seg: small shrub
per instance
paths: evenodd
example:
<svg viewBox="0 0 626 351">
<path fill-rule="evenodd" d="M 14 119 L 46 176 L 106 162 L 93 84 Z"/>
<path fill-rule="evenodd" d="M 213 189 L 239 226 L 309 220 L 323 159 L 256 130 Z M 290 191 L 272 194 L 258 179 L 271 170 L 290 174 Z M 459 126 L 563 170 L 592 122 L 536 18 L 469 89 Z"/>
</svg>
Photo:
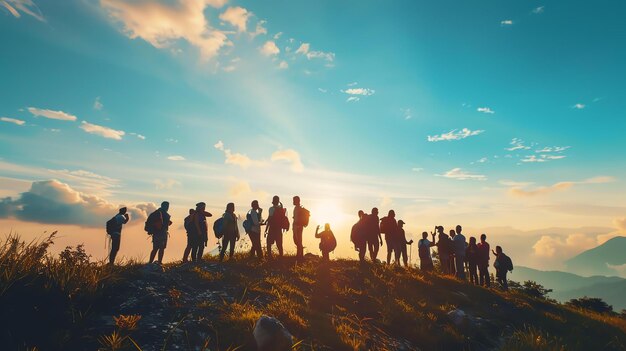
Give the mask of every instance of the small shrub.
<svg viewBox="0 0 626 351">
<path fill-rule="evenodd" d="M 573 299 L 569 301 L 565 304 L 576 308 L 584 309 L 592 311 L 599 313 L 609 313 L 613 312 L 613 306 L 609 305 L 604 301 L 600 298 L 596 298 L 584 296 L 585 297 Z"/>
</svg>

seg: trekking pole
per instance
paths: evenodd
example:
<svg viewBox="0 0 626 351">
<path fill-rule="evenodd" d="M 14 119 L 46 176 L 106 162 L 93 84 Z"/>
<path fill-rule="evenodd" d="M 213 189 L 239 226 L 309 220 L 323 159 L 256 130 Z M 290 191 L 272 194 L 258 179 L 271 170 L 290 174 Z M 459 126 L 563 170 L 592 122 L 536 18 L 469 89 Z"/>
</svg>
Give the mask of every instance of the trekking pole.
<svg viewBox="0 0 626 351">
<path fill-rule="evenodd" d="M 412 264 L 412 244 L 413 243 L 409 244 L 410 248 L 409 255 L 409 266 L 413 265 Z"/>
</svg>

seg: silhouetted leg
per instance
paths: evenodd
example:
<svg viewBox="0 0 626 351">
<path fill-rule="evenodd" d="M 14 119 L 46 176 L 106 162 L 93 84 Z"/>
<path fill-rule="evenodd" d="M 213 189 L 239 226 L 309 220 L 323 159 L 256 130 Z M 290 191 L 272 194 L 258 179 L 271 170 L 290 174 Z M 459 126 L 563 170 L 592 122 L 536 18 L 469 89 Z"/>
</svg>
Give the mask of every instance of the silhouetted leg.
<svg viewBox="0 0 626 351">
<path fill-rule="evenodd" d="M 357 248 L 358 250 L 359 261 L 362 262 L 364 262 L 367 249 L 367 244 L 365 243 L 361 243 L 363 244 L 359 244 Z"/>
<path fill-rule="evenodd" d="M 182 262 L 188 262 L 188 259 L 190 252 L 191 254 L 192 248 L 189 244 L 185 249 L 183 255 Z M 193 262 L 193 257 L 192 260 Z"/>
<path fill-rule="evenodd" d="M 302 241 L 303 227 L 299 226 L 294 226 L 293 229 L 293 239 L 297 249 L 296 257 L 300 260 L 303 256 L 303 245 Z"/>
<path fill-rule="evenodd" d="M 219 255 L 219 259 L 221 263 L 222 262 L 228 245 L 229 241 L 225 235 L 222 239 L 222 243 Z"/>
<path fill-rule="evenodd" d="M 327 251 L 322 251 L 323 257 L 323 258 L 325 261 L 329 261 L 330 260 L 329 257 L 329 252 Z"/>
<path fill-rule="evenodd" d="M 372 261 L 375 262 L 376 262 L 378 253 L 379 252 L 380 244 L 378 240 L 379 239 L 374 239 L 373 246 L 373 256 Z"/>
<path fill-rule="evenodd" d="M 283 234 L 281 233 L 276 235 L 276 243 L 279 253 L 279 257 L 282 257 L 283 255 Z"/>
<path fill-rule="evenodd" d="M 231 237 L 229 241 L 230 241 L 230 248 L 229 255 L 229 259 L 233 259 L 232 258 L 234 254 L 236 242 L 236 237 Z"/>
<path fill-rule="evenodd" d="M 391 257 L 393 249 L 391 244 L 390 246 L 390 242 L 386 240 L 387 252 L 387 264 L 390 264 Z"/>
<path fill-rule="evenodd" d="M 402 245 L 401 252 L 402 259 L 404 263 L 405 267 L 408 267 L 408 262 L 407 249 L 406 245 Z"/>
<path fill-rule="evenodd" d="M 266 242 L 267 250 L 267 257 L 268 259 L 272 259 L 272 245 L 274 241 L 272 233 L 269 233 L 267 236 Z"/>
<path fill-rule="evenodd" d="M 164 254 L 164 248 L 160 248 L 158 251 L 158 262 L 161 263 L 162 263 Z"/>
<path fill-rule="evenodd" d="M 464 258 L 463 256 L 458 256 L 455 258 L 456 268 L 456 273 L 457 277 L 461 279 L 465 279 Z"/>
<path fill-rule="evenodd" d="M 113 233 L 111 236 L 111 249 L 109 257 L 109 264 L 113 266 L 115 259 L 120 247 L 121 238 L 121 234 Z"/>
<path fill-rule="evenodd" d="M 153 249 L 150 254 L 149 263 L 152 263 L 154 261 L 156 254 L 158 250 L 157 248 L 153 248 Z"/>
</svg>

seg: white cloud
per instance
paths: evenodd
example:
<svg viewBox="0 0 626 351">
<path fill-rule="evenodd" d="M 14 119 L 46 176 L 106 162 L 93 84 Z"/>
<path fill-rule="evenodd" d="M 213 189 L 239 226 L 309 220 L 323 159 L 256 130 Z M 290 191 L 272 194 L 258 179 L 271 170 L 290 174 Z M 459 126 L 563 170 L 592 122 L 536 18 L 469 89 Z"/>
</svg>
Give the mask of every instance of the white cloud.
<svg viewBox="0 0 626 351">
<path fill-rule="evenodd" d="M 319 88 L 318 87 L 318 91 L 322 92 L 323 93 L 327 93 L 328 90 L 327 89 Z"/>
<path fill-rule="evenodd" d="M 4 8 L 12 15 L 16 18 L 20 18 L 22 13 L 27 14 L 35 18 L 40 21 L 45 21 L 45 20 L 40 10 L 32 0 L 0 0 L 0 8 Z"/>
<path fill-rule="evenodd" d="M 510 145 L 513 145 L 509 148 L 504 149 L 510 151 L 521 150 L 527 150 L 531 148 L 529 146 L 525 146 L 523 140 L 518 138 L 513 138 L 511 142 L 510 141 Z"/>
<path fill-rule="evenodd" d="M 529 155 L 522 159 L 521 162 L 528 163 L 540 163 L 547 162 L 551 160 L 554 160 L 563 159 L 567 157 L 564 155 L 541 154 L 540 154 L 538 158 L 536 155 Z"/>
<path fill-rule="evenodd" d="M 170 138 L 165 139 L 166 142 L 173 143 L 178 143 L 178 140 L 176 139 Z"/>
<path fill-rule="evenodd" d="M 476 161 L 478 163 L 486 163 L 488 159 L 486 158 L 488 157 L 484 157 Z"/>
<path fill-rule="evenodd" d="M 360 98 L 355 96 L 352 96 L 348 97 L 346 101 L 349 102 L 357 102 L 361 99 Z"/>
<path fill-rule="evenodd" d="M 277 33 L 273 36 L 274 41 L 275 40 L 277 40 L 282 36 L 283 32 L 279 32 Z"/>
<path fill-rule="evenodd" d="M 154 183 L 157 190 L 170 189 L 181 186 L 181 182 L 178 181 L 173 179 L 167 179 L 163 180 L 159 179 L 155 179 L 153 183 Z"/>
<path fill-rule="evenodd" d="M 503 20 L 499 23 L 503 26 L 508 26 L 513 25 L 513 21 L 511 20 Z"/>
<path fill-rule="evenodd" d="M 178 155 L 171 155 L 173 156 L 168 156 L 167 159 L 173 161 L 185 161 L 186 159 L 185 157 Z"/>
<path fill-rule="evenodd" d="M 259 49 L 262 54 L 266 56 L 271 56 L 276 55 L 280 53 L 280 50 L 276 45 L 274 41 L 266 41 L 264 45 L 260 48 Z"/>
<path fill-rule="evenodd" d="M 251 37 L 253 38 L 259 35 L 263 35 L 267 34 L 267 29 L 263 26 L 267 23 L 266 22 L 265 20 L 261 20 L 257 22 L 256 27 L 254 32 L 250 33 Z M 276 36 L 275 39 L 277 39 Z"/>
<path fill-rule="evenodd" d="M 358 82 L 350 82 L 352 83 L 348 83 L 347 86 L 354 86 L 358 85 Z"/>
<path fill-rule="evenodd" d="M 492 110 L 488 107 L 478 107 L 476 111 L 488 114 L 495 114 L 495 111 Z"/>
<path fill-rule="evenodd" d="M 292 171 L 297 172 L 302 172 L 304 169 L 300 156 L 298 152 L 292 149 L 288 149 L 284 150 L 279 150 L 275 152 L 271 155 L 271 161 L 286 161 L 291 164 Z"/>
<path fill-rule="evenodd" d="M 82 121 L 79 127 L 88 133 L 101 136 L 107 138 L 118 140 L 122 140 L 122 138 L 125 134 L 125 131 L 117 130 L 102 126 L 89 123 L 85 121 Z"/>
<path fill-rule="evenodd" d="M 532 13 L 536 14 L 540 14 L 544 12 L 544 10 L 545 6 L 541 6 L 534 8 L 532 11 Z"/>
<path fill-rule="evenodd" d="M 578 181 L 564 181 L 556 183 L 550 186 L 539 187 L 532 189 L 524 189 L 532 183 L 526 183 L 510 184 L 513 186 L 508 191 L 510 195 L 517 197 L 530 197 L 546 195 L 554 192 L 565 191 L 577 185 L 586 184 L 601 184 L 613 182 L 616 180 L 612 177 L 608 176 L 598 176 Z"/>
<path fill-rule="evenodd" d="M 473 174 L 463 170 L 460 168 L 454 168 L 441 175 L 436 175 L 438 176 L 459 180 L 476 180 L 483 181 L 488 179 L 485 175 L 477 174 Z"/>
<path fill-rule="evenodd" d="M 76 121 L 77 117 L 62 111 L 57 111 L 45 109 L 41 109 L 33 107 L 28 107 L 27 110 L 36 117 L 43 117 L 51 119 L 70 121 Z"/>
<path fill-rule="evenodd" d="M 138 139 L 145 140 L 146 138 L 145 136 L 137 133 L 132 132 L 128 134 L 131 135 L 132 135 L 137 137 Z"/>
<path fill-rule="evenodd" d="M 247 22 L 252 13 L 244 8 L 237 6 L 233 7 L 228 7 L 225 12 L 219 15 L 219 19 L 228 23 L 236 27 L 239 32 L 247 32 Z"/>
<path fill-rule="evenodd" d="M 559 153 L 564 151 L 570 148 L 570 146 L 566 146 L 562 147 L 560 146 L 557 146 L 553 147 L 545 147 L 542 149 L 535 150 L 536 153 L 548 153 L 555 152 Z"/>
<path fill-rule="evenodd" d="M 343 91 L 341 92 L 343 92 L 350 95 L 355 95 L 370 96 L 374 94 L 375 90 L 367 88 L 350 88 Z"/>
<path fill-rule="evenodd" d="M 283 60 L 283 61 L 280 62 L 278 66 L 279 69 L 287 69 L 289 66 L 287 62 Z"/>
<path fill-rule="evenodd" d="M 576 103 L 576 104 L 572 106 L 572 108 L 577 109 L 583 109 L 587 106 L 584 104 L 580 103 Z"/>
<path fill-rule="evenodd" d="M 405 121 L 406 120 L 408 120 L 412 118 L 411 108 L 406 108 L 406 109 L 402 109 Z"/>
<path fill-rule="evenodd" d="M 420 172 L 424 170 L 424 168 L 418 167 L 413 167 L 411 170 L 414 172 Z"/>
<path fill-rule="evenodd" d="M 297 54 L 301 54 L 305 55 L 309 52 L 310 46 L 310 44 L 308 43 L 302 43 L 296 51 L 295 53 Z"/>
<path fill-rule="evenodd" d="M 463 129 L 459 131 L 455 129 L 447 133 L 444 133 L 440 135 L 428 136 L 427 140 L 431 142 L 445 141 L 458 140 L 464 139 L 471 136 L 475 136 L 480 134 L 484 132 L 484 130 L 475 130 L 473 131 L 467 128 L 463 128 Z"/>
<path fill-rule="evenodd" d="M 121 23 L 125 34 L 132 39 L 140 38 L 157 48 L 169 48 L 178 40 L 184 40 L 199 49 L 202 60 L 207 60 L 216 56 L 221 48 L 232 44 L 227 38 L 225 33 L 210 26 L 204 14 L 204 10 L 208 6 L 219 8 L 225 4 L 227 0 L 173 0 L 166 3 L 150 1 L 100 0 L 101 6 L 107 10 L 110 17 Z"/>
<path fill-rule="evenodd" d="M 7 123 L 11 123 L 22 126 L 23 125 L 25 124 L 25 121 L 17 119 L 6 117 L 0 117 L 0 121 L 7 122 Z"/>
<path fill-rule="evenodd" d="M 335 53 L 330 52 L 316 51 L 310 51 L 306 53 L 306 55 L 307 59 L 311 60 L 312 59 L 317 59 L 317 58 L 325 60 L 329 62 L 333 62 L 335 57 Z"/>
<path fill-rule="evenodd" d="M 245 169 L 251 167 L 259 167 L 267 165 L 267 162 L 252 159 L 245 154 L 237 153 L 233 153 L 230 149 L 226 149 L 224 144 L 222 141 L 218 141 L 213 147 L 223 152 L 225 157 L 225 164 L 230 164 L 238 166 Z"/>
<path fill-rule="evenodd" d="M 94 109 L 97 110 L 102 110 L 104 106 L 101 101 L 101 99 L 99 95 L 95 100 L 93 106 Z"/>
<path fill-rule="evenodd" d="M 595 247 L 598 241 L 594 238 L 581 233 L 576 234 L 572 234 L 564 238 L 544 235 L 533 246 L 534 254 L 540 257 L 549 258 L 558 257 L 564 259 L 570 257 L 588 249 Z"/>
<path fill-rule="evenodd" d="M 224 144 L 221 140 L 219 141 L 215 144 L 214 145 L 215 148 L 222 151 L 224 150 Z"/>
</svg>

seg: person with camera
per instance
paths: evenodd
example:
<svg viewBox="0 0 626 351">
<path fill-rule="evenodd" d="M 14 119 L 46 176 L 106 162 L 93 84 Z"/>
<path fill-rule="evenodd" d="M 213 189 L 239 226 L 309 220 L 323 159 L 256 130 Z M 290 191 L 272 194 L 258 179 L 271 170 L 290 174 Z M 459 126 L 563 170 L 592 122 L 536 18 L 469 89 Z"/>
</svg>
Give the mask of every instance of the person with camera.
<svg viewBox="0 0 626 351">
<path fill-rule="evenodd" d="M 120 247 L 121 240 L 121 236 L 122 228 L 124 224 L 128 223 L 129 219 L 129 215 L 126 207 L 119 208 L 118 214 L 113 217 L 106 223 L 107 231 L 110 237 L 110 246 L 109 261 L 109 265 L 114 265 L 115 259 Z"/>
</svg>

